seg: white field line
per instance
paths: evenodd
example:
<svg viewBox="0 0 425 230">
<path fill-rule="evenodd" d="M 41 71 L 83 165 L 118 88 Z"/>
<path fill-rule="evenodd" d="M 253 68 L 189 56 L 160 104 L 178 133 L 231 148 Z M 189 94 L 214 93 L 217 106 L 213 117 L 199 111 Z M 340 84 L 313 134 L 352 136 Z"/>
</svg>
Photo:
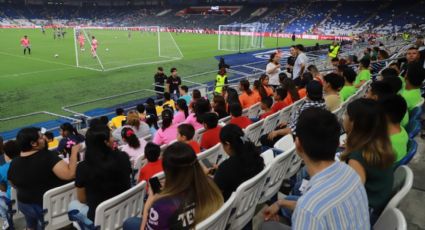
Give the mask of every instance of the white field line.
<svg viewBox="0 0 425 230">
<path fill-rule="evenodd" d="M 18 73 L 16 74 L 8 74 L 0 75 L 0 79 L 3 78 L 11 78 L 23 76 L 34 74 L 43 73 L 59 71 L 66 70 L 70 70 L 76 68 L 74 67 L 70 67 L 68 68 L 61 68 L 45 70 L 34 71 Z"/>
</svg>

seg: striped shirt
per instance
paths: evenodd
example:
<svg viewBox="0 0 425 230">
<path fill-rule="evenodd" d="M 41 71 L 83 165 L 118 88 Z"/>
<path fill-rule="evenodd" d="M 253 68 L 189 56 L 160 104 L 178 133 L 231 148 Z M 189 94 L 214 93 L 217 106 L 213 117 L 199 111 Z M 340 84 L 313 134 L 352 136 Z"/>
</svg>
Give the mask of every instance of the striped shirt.
<svg viewBox="0 0 425 230">
<path fill-rule="evenodd" d="M 288 123 L 289 127 L 290 128 L 293 135 L 297 134 L 296 133 L 296 126 L 299 117 L 303 111 L 309 108 L 319 108 L 326 109 L 326 105 L 324 100 L 314 101 L 307 98 L 305 100 L 301 105 L 300 108 L 291 113 L 290 118 Z"/>
<path fill-rule="evenodd" d="M 305 192 L 298 200 L 292 219 L 292 229 L 318 230 L 327 229 L 369 230 L 370 226 L 367 195 L 365 189 L 356 172 L 347 165 L 341 162 L 336 162 L 311 178 L 307 185 Z"/>
</svg>

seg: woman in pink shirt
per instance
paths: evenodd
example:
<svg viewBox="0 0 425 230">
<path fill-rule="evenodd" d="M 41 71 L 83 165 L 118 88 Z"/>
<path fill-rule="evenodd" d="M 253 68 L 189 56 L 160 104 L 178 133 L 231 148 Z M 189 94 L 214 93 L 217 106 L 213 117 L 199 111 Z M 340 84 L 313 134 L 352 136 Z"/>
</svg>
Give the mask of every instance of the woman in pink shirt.
<svg viewBox="0 0 425 230">
<path fill-rule="evenodd" d="M 168 144 L 176 139 L 177 135 L 177 126 L 179 125 L 173 124 L 173 113 L 174 112 L 169 109 L 164 109 L 161 114 L 162 118 L 162 128 L 158 129 L 154 137 L 153 142 L 154 143 L 158 145 Z"/>
<path fill-rule="evenodd" d="M 210 102 L 206 99 L 205 98 L 201 98 L 199 99 L 198 99 L 194 106 L 193 111 L 194 109 L 194 113 L 189 114 L 185 121 L 186 124 L 190 124 L 195 128 L 193 129 L 197 130 L 204 127 L 201 120 L 200 119 L 204 114 L 210 112 L 211 110 L 211 106 Z"/>
<path fill-rule="evenodd" d="M 130 127 L 126 127 L 121 130 L 121 134 L 123 142 L 126 143 L 126 144 L 119 147 L 121 151 L 122 151 L 128 154 L 130 158 L 131 164 L 132 162 L 132 167 L 135 168 L 134 166 L 136 159 L 140 156 L 144 154 L 144 149 L 147 143 L 143 138 L 138 138 L 135 134 L 134 130 Z"/>
<path fill-rule="evenodd" d="M 173 124 L 180 124 L 184 122 L 189 115 L 188 108 L 186 101 L 187 100 L 182 99 L 178 99 L 176 104 L 176 108 L 178 112 L 174 115 L 173 122 Z"/>
</svg>

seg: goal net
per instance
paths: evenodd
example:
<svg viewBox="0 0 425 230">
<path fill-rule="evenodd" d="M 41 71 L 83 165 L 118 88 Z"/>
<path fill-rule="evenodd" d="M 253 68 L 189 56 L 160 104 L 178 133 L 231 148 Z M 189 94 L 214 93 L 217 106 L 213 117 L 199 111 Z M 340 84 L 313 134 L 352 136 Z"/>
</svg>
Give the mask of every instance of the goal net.
<svg viewBox="0 0 425 230">
<path fill-rule="evenodd" d="M 183 54 L 177 44 L 170 32 L 163 28 L 156 26 L 150 27 L 133 27 L 129 28 L 125 27 L 103 28 L 96 27 L 90 28 L 74 28 L 74 36 L 76 63 L 77 67 L 101 71 L 107 71 L 135 66 L 149 64 L 168 62 L 178 60 L 183 58 Z M 97 48 L 94 52 L 92 45 L 93 38 L 97 40 Z"/>
<path fill-rule="evenodd" d="M 220 25 L 219 30 L 218 49 L 228 51 L 240 51 L 264 48 L 264 33 L 267 28 L 267 24 L 263 23 L 256 23 L 244 24 L 238 23 L 240 24 Z"/>
</svg>

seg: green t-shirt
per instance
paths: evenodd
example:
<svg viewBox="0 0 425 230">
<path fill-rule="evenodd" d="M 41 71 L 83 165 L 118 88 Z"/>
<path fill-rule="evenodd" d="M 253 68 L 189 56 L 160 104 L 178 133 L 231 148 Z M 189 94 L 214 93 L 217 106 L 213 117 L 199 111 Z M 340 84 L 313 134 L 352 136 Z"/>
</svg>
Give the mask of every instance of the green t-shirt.
<svg viewBox="0 0 425 230">
<path fill-rule="evenodd" d="M 408 139 L 409 139 L 408 135 L 406 131 L 403 127 L 401 127 L 401 131 L 399 133 L 391 135 L 390 138 L 390 142 L 391 140 L 392 147 L 396 156 L 396 161 L 394 162 L 398 162 L 406 156 L 407 152 Z"/>
<path fill-rule="evenodd" d="M 367 194 L 369 202 L 369 207 L 374 208 L 372 209 L 379 212 L 384 209 L 392 194 L 393 179 L 393 167 L 391 166 L 385 169 L 381 169 L 377 167 L 374 167 L 367 165 L 362 155 L 362 152 L 359 151 L 350 153 L 348 157 L 350 159 L 357 160 L 363 167 L 366 173 L 365 187 Z"/>
<path fill-rule="evenodd" d="M 417 105 L 422 99 L 420 89 L 415 89 L 409 90 L 405 89 L 401 94 L 401 95 L 406 101 L 409 113 L 410 112 L 417 106 Z"/>
<path fill-rule="evenodd" d="M 409 122 L 409 114 L 407 110 L 406 112 L 401 122 L 402 123 L 400 123 L 403 128 L 406 128 Z"/>
<path fill-rule="evenodd" d="M 400 95 L 405 89 L 406 84 L 405 79 L 404 77 L 400 76 L 398 77 L 400 78 L 402 83 L 402 87 L 399 92 Z"/>
<path fill-rule="evenodd" d="M 345 86 L 340 90 L 339 94 L 340 92 L 340 97 L 342 101 L 343 102 L 347 100 L 350 96 L 354 95 L 357 89 L 353 86 Z"/>
<path fill-rule="evenodd" d="M 354 84 L 355 85 L 359 84 L 362 81 L 367 81 L 371 79 L 371 75 L 370 70 L 366 69 L 362 70 L 361 70 L 356 77 Z"/>
</svg>

